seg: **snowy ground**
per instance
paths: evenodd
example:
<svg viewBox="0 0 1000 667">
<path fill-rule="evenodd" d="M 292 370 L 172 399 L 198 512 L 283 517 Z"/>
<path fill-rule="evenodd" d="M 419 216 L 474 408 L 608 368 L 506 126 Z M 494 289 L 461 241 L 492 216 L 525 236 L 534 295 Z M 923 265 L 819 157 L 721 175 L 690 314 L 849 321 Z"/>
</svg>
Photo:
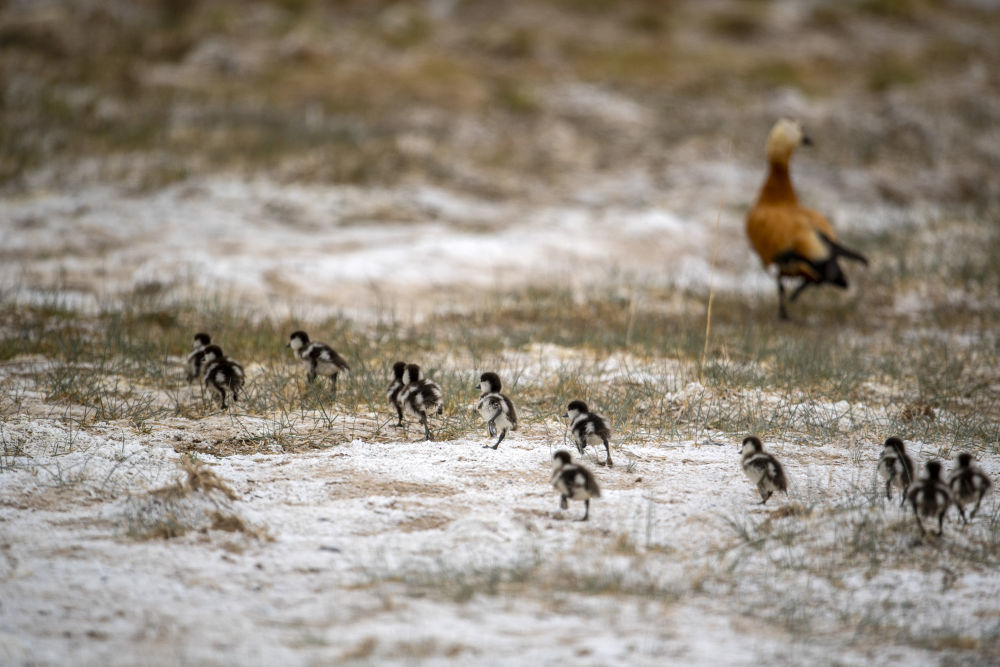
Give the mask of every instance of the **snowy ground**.
<svg viewBox="0 0 1000 667">
<path fill-rule="evenodd" d="M 1000 632 L 996 608 L 1000 579 L 954 554 L 994 540 L 1000 508 L 991 496 L 976 521 L 964 529 L 949 521 L 945 541 L 919 541 L 911 517 L 879 499 L 874 478 L 877 441 L 817 447 L 790 441 L 767 444 L 785 463 L 792 483 L 789 496 L 758 507 L 755 492 L 739 471 L 736 441 L 714 433 L 696 441 L 619 442 L 612 470 L 587 457 L 604 490 L 588 523 L 575 522 L 583 506 L 562 513 L 548 482 L 551 452 L 564 445 L 563 424 L 546 420 L 532 422 L 494 451 L 483 448 L 485 432 L 445 442 L 418 442 L 416 426 L 392 442 L 355 441 L 335 446 L 317 429 L 311 450 L 216 457 L 202 452 L 213 443 L 268 432 L 270 418 L 236 413 L 199 419 L 167 418 L 138 430 L 125 423 L 108 422 L 79 431 L 60 419 L 13 417 L 2 423 L 2 441 L 21 455 L 6 458 L 0 491 L 0 523 L 3 527 L 0 656 L 4 664 L 277 664 L 346 662 L 390 664 L 662 664 L 665 658 L 692 664 L 871 664 L 904 659 L 934 665 L 948 649 L 969 658 Z M 185 477 L 175 463 L 191 450 L 235 492 L 232 500 L 216 492 L 191 491 L 177 502 L 172 521 L 193 530 L 168 540 L 145 537 L 142 516 L 167 521 L 153 491 Z M 896 566 L 853 563 L 845 554 L 870 524 Z M 742 541 L 737 533 L 772 523 L 799 535 L 793 540 Z M 916 441 L 909 446 L 920 461 L 948 453 Z M 990 454 L 984 464 L 995 478 L 1000 459 Z M 840 412 L 844 406 L 827 405 L 811 409 Z"/>
<path fill-rule="evenodd" d="M 230 294 L 273 310 L 338 307 L 354 310 L 376 303 L 419 309 L 465 300 L 477 292 L 567 281 L 576 288 L 617 273 L 642 282 L 670 280 L 680 285 L 707 284 L 713 228 L 708 220 L 680 217 L 661 204 L 596 201 L 540 205 L 490 202 L 430 187 L 377 190 L 342 187 L 291 187 L 270 182 L 218 178 L 170 187 L 152 194 L 127 196 L 113 186 L 68 193 L 45 192 L 4 201 L 0 240 L 8 256 L 0 276 L 7 283 L 50 284 L 89 295 L 125 292 L 154 284 Z M 742 251 L 735 266 L 724 266 L 715 277 L 719 285 L 754 290 L 769 281 Z M 743 234 L 740 221 L 727 218 L 726 238 Z"/>
</svg>

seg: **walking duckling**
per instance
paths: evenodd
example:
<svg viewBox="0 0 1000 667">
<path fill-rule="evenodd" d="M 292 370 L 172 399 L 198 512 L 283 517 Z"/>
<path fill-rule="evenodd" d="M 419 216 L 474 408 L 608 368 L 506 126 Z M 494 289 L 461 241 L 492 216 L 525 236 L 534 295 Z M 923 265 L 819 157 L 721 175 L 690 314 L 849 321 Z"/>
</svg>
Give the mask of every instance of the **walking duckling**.
<svg viewBox="0 0 1000 667">
<path fill-rule="evenodd" d="M 387 398 L 389 402 L 395 409 L 397 413 L 398 419 L 396 427 L 403 427 L 403 406 L 400 398 L 405 385 L 403 378 L 407 366 L 406 362 L 400 361 L 396 361 L 392 367 L 393 373 L 393 378 L 387 390 Z"/>
<path fill-rule="evenodd" d="M 337 378 L 340 372 L 350 370 L 350 366 L 344 357 L 327 345 L 323 343 L 310 340 L 308 335 L 303 331 L 295 331 L 290 335 L 290 339 L 286 346 L 291 348 L 298 358 L 308 365 L 307 381 L 313 382 L 318 374 L 331 378 L 332 392 L 335 398 L 337 387 Z"/>
<path fill-rule="evenodd" d="M 609 440 L 612 434 L 605 419 L 597 413 L 590 412 L 587 404 L 580 400 L 574 400 L 569 403 L 567 413 L 562 416 L 570 419 L 570 428 L 574 436 L 579 453 L 583 455 L 584 451 L 588 444 L 596 446 L 603 442 L 606 452 L 606 461 L 604 465 L 611 467 L 614 465 L 611 457 Z"/>
<path fill-rule="evenodd" d="M 956 458 L 956 468 L 948 475 L 947 482 L 954 502 L 964 522 L 968 524 L 968 519 L 973 519 L 980 507 L 981 502 L 986 493 L 991 489 L 992 483 L 982 469 L 974 462 L 971 454 L 967 452 L 960 452 Z M 975 500 L 975 506 L 966 519 L 964 511 L 964 505 Z"/>
<path fill-rule="evenodd" d="M 230 393 L 234 402 L 238 402 L 238 395 L 244 385 L 244 371 L 242 366 L 233 359 L 225 357 L 219 345 L 206 345 L 203 363 L 204 385 L 206 389 L 214 390 L 219 396 L 221 409 L 227 409 L 226 398 L 227 391 Z"/>
<path fill-rule="evenodd" d="M 211 339 L 209 334 L 201 332 L 194 334 L 193 343 L 193 351 L 188 355 L 186 364 L 187 368 L 187 372 L 186 379 L 189 384 L 196 379 L 202 377 L 202 367 L 204 363 L 204 348 L 211 344 Z"/>
<path fill-rule="evenodd" d="M 746 476 L 756 485 L 762 499 L 760 503 L 763 506 L 776 490 L 787 494 L 787 479 L 781 463 L 772 455 L 764 451 L 762 441 L 757 436 L 749 436 L 743 440 L 741 451 L 741 465 Z"/>
<path fill-rule="evenodd" d="M 551 480 L 552 485 L 560 493 L 560 509 L 564 510 L 568 509 L 568 500 L 583 500 L 585 504 L 585 514 L 579 521 L 588 521 L 590 498 L 601 498 L 600 489 L 592 473 L 585 467 L 578 463 L 573 465 L 570 453 L 565 450 L 557 450 L 553 457 L 553 474 Z"/>
<path fill-rule="evenodd" d="M 488 444 L 482 447 L 496 450 L 507 434 L 508 429 L 512 431 L 517 430 L 518 422 L 516 410 L 510 398 L 502 393 L 502 383 L 497 373 L 491 372 L 482 373 L 478 387 L 482 393 L 475 407 L 487 422 L 489 435 L 496 436 L 499 428 L 500 434 L 498 439 L 492 447 Z"/>
<path fill-rule="evenodd" d="M 443 396 L 440 386 L 436 383 L 424 377 L 418 364 L 408 364 L 403 375 L 404 387 L 398 397 L 406 413 L 418 418 L 424 427 L 426 440 L 433 440 L 428 424 L 427 414 L 435 412 L 440 415 L 443 411 Z"/>
<path fill-rule="evenodd" d="M 938 536 L 942 536 L 944 516 L 952 502 L 952 496 L 947 484 L 941 478 L 942 463 L 933 460 L 926 463 L 926 473 L 922 478 L 912 484 L 907 492 L 907 497 L 913 509 L 922 536 L 926 534 L 922 521 L 923 518 L 936 517 L 938 522 Z"/>
<path fill-rule="evenodd" d="M 877 465 L 877 470 L 885 481 L 886 498 L 892 500 L 892 485 L 898 486 L 900 491 L 900 507 L 905 503 L 907 490 L 914 481 L 914 468 L 912 460 L 907 453 L 903 441 L 897 437 L 890 437 L 885 441 L 883 450 Z"/>
</svg>

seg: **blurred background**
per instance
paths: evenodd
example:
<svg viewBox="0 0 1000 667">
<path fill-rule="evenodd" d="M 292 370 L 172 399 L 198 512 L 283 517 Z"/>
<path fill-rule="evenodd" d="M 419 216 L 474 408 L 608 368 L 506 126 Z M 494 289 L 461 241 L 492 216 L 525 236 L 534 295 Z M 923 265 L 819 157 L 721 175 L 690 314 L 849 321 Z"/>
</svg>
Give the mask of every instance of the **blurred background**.
<svg viewBox="0 0 1000 667">
<path fill-rule="evenodd" d="M 498 287 L 529 274 L 588 282 L 624 273 L 639 281 L 690 288 L 708 281 L 712 245 L 719 245 L 718 287 L 764 294 L 774 289 L 743 239 L 743 219 L 764 176 L 763 142 L 769 127 L 782 114 L 800 118 L 818 145 L 792 165 L 802 199 L 830 216 L 839 231 L 879 263 L 878 247 L 947 219 L 976 253 L 995 250 L 1000 190 L 1000 4 L 986 0 L 538 0 L 534 2 L 318 0 L 7 0 L 0 4 L 0 187 L 7 280 L 27 284 L 60 283 L 80 291 L 193 282 L 277 302 L 291 294 L 346 307 L 361 292 L 407 298 L 445 286 Z M 940 235 L 924 244 L 937 255 Z M 334 288 L 352 283 L 350 299 Z"/>
</svg>

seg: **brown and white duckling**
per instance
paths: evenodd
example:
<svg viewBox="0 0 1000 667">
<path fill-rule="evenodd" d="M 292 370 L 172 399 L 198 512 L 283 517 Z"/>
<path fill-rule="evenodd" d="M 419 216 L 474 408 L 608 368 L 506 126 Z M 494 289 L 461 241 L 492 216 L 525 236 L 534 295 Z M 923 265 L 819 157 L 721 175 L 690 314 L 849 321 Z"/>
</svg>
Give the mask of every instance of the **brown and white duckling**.
<svg viewBox="0 0 1000 667">
<path fill-rule="evenodd" d="M 186 379 L 189 384 L 197 378 L 202 377 L 202 368 L 204 361 L 204 350 L 211 342 L 210 334 L 199 332 L 194 335 L 192 351 L 188 356 L 186 361 L 187 371 Z"/>
<path fill-rule="evenodd" d="M 481 375 L 480 381 L 476 386 L 482 392 L 475 408 L 487 422 L 489 435 L 494 437 L 500 429 L 499 439 L 490 447 L 495 450 L 504 439 L 508 431 L 517 430 L 518 419 L 515 407 L 509 397 L 502 393 L 502 383 L 497 373 L 487 372 Z M 489 448 L 488 444 L 483 448 Z"/>
<path fill-rule="evenodd" d="M 979 466 L 975 463 L 971 454 L 967 452 L 960 452 L 956 458 L 956 467 L 948 476 L 947 483 L 951 492 L 953 501 L 963 519 L 966 523 L 975 516 L 979 509 L 982 499 L 991 488 L 992 484 L 989 478 Z M 975 501 L 975 506 L 966 519 L 963 505 Z"/>
<path fill-rule="evenodd" d="M 403 427 L 403 407 L 400 398 L 402 392 L 405 387 L 403 379 L 407 364 L 402 361 L 396 361 L 392 367 L 393 373 L 393 378 L 387 390 L 387 398 L 389 402 L 395 409 L 397 413 L 398 419 L 396 427 Z"/>
<path fill-rule="evenodd" d="M 606 465 L 613 467 L 613 463 L 610 452 L 609 440 L 612 434 L 605 419 L 597 413 L 590 411 L 586 403 L 580 400 L 574 400 L 569 403 L 567 413 L 562 416 L 570 419 L 570 428 L 575 440 L 579 452 L 582 456 L 588 444 L 596 446 L 603 443 L 606 451 Z"/>
<path fill-rule="evenodd" d="M 762 499 L 760 504 L 764 505 L 776 490 L 787 494 L 787 479 L 781 463 L 772 455 L 764 451 L 762 441 L 757 436 L 749 436 L 743 440 L 741 451 L 741 463 L 744 473 L 756 486 Z"/>
<path fill-rule="evenodd" d="M 568 500 L 583 500 L 585 504 L 585 514 L 579 521 L 588 521 L 590 498 L 601 498 L 600 489 L 592 473 L 583 465 L 572 463 L 570 452 L 563 450 L 557 450 L 553 457 L 553 474 L 551 480 L 552 485 L 560 493 L 560 508 L 564 510 L 568 509 Z"/>
<path fill-rule="evenodd" d="M 926 470 L 925 475 L 911 485 L 907 492 L 907 497 L 915 514 L 921 535 L 926 535 L 922 519 L 936 517 L 939 528 L 937 533 L 939 537 L 943 532 L 943 519 L 952 501 L 952 496 L 948 486 L 941 478 L 942 463 L 933 460 L 926 463 Z"/>
<path fill-rule="evenodd" d="M 294 331 L 285 347 L 290 347 L 299 359 L 308 365 L 307 381 L 313 382 L 318 374 L 329 377 L 331 381 L 333 395 L 336 395 L 338 373 L 345 371 L 350 371 L 350 367 L 345 358 L 326 344 L 315 341 L 310 341 L 309 336 L 303 331 Z"/>
<path fill-rule="evenodd" d="M 433 440 L 428 424 L 427 417 L 429 413 L 443 414 L 443 396 L 440 385 L 424 377 L 418 364 L 408 364 L 403 375 L 404 387 L 398 397 L 406 413 L 418 418 L 424 427 L 426 440 Z"/>
<path fill-rule="evenodd" d="M 226 395 L 228 390 L 234 402 L 238 402 L 238 395 L 244 384 L 244 371 L 242 366 L 233 359 L 225 357 L 220 347 L 213 344 L 206 346 L 204 353 L 203 368 L 204 376 L 203 381 L 206 389 L 214 390 L 218 394 L 221 409 L 226 409 Z"/>
<path fill-rule="evenodd" d="M 900 507 L 905 503 L 907 490 L 914 480 L 914 468 L 912 460 L 907 453 L 903 441 L 897 437 L 890 437 L 885 441 L 883 450 L 877 464 L 877 470 L 885 481 L 886 498 L 892 500 L 892 485 L 898 486 L 900 491 Z"/>
</svg>

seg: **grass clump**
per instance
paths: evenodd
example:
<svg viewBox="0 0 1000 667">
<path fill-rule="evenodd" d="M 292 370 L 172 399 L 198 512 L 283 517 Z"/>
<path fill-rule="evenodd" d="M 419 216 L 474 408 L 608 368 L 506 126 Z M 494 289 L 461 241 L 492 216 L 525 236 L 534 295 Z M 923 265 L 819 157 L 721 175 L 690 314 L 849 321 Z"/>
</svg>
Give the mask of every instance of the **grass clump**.
<svg viewBox="0 0 1000 667">
<path fill-rule="evenodd" d="M 261 528 L 252 526 L 240 516 L 233 504 L 239 497 L 228 484 L 194 456 L 185 456 L 177 462 L 183 477 L 174 483 L 128 499 L 125 510 L 126 533 L 134 539 L 141 540 L 177 538 L 191 532 L 205 532 L 212 530 L 243 533 L 256 538 L 266 537 L 267 533 Z"/>
</svg>

